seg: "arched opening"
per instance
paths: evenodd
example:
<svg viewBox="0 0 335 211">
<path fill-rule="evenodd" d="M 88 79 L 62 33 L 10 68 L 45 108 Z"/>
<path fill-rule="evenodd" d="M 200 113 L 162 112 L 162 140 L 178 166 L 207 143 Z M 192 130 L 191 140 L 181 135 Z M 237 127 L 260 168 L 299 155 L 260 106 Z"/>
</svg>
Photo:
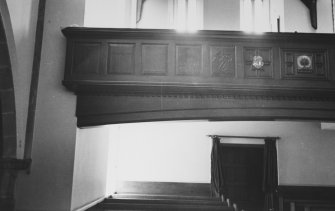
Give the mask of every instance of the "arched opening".
<svg viewBox="0 0 335 211">
<path fill-rule="evenodd" d="M 14 54 L 15 50 L 13 47 L 14 39 L 8 10 L 6 1 L 1 1 L 0 4 L 0 184 L 1 182 L 0 189 L 1 194 L 0 197 L 0 210 L 15 210 L 15 205 L 14 192 L 15 182 L 18 170 L 26 169 L 27 165 L 28 164 L 17 159 L 17 121 L 14 86 L 13 67 L 15 58 Z"/>
</svg>

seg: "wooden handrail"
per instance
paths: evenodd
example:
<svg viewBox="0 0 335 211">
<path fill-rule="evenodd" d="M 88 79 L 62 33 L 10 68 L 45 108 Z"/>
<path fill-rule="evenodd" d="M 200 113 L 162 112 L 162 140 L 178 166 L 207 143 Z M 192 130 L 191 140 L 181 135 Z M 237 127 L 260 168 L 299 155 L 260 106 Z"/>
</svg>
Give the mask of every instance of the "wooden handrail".
<svg viewBox="0 0 335 211">
<path fill-rule="evenodd" d="M 215 138 L 213 137 L 226 138 L 241 138 L 256 139 L 274 139 L 278 140 L 281 138 L 279 137 L 271 137 L 267 136 L 269 137 L 257 136 L 235 136 L 229 135 L 231 136 L 227 135 L 208 135 L 208 137 Z"/>
</svg>

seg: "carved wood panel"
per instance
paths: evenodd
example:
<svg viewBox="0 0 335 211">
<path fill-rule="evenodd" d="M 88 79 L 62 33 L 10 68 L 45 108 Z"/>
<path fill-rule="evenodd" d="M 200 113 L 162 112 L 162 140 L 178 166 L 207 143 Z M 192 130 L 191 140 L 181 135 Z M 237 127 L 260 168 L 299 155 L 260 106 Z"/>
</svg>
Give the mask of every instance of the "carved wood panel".
<svg viewBox="0 0 335 211">
<path fill-rule="evenodd" d="M 135 60 L 135 44 L 133 43 L 109 43 L 108 46 L 108 60 L 107 73 L 110 74 L 134 74 Z"/>
<path fill-rule="evenodd" d="M 236 73 L 235 56 L 235 47 L 214 46 L 210 46 L 210 69 L 212 76 L 220 76 L 230 78 L 235 77 Z"/>
<path fill-rule="evenodd" d="M 176 74 L 179 75 L 198 76 L 201 74 L 202 68 L 202 54 L 203 54 L 201 45 L 177 45 L 176 48 Z"/>
<path fill-rule="evenodd" d="M 148 75 L 165 75 L 167 74 L 168 66 L 168 44 L 142 44 L 142 73 Z"/>
<path fill-rule="evenodd" d="M 244 57 L 244 73 L 246 78 L 273 78 L 273 63 L 272 48 L 266 47 L 256 48 L 258 47 L 245 47 L 243 51 Z"/>
<path fill-rule="evenodd" d="M 98 74 L 100 69 L 99 66 L 100 66 L 101 50 L 101 46 L 102 46 L 100 42 L 78 42 L 74 44 L 74 50 L 72 68 L 72 73 L 75 74 Z"/>
<path fill-rule="evenodd" d="M 282 66 L 281 70 L 282 78 L 287 79 L 327 79 L 327 68 L 328 70 L 327 61 L 327 50 L 310 50 L 288 49 L 282 49 L 281 52 L 282 62 Z"/>
</svg>

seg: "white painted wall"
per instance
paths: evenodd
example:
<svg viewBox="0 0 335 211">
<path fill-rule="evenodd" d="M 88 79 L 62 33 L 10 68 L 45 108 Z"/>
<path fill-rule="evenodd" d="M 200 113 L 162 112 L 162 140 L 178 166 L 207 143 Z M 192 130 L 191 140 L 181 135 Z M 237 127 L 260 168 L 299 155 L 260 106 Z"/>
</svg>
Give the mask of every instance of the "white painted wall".
<svg viewBox="0 0 335 211">
<path fill-rule="evenodd" d="M 169 5 L 169 0 L 146 0 L 143 6 L 142 18 L 140 22 L 138 24 L 138 28 L 171 28 L 171 25 L 169 11 Z"/>
<path fill-rule="evenodd" d="M 207 30 L 229 30 L 236 31 L 240 30 L 240 1 L 238 0 L 204 0 L 204 29 Z"/>
<path fill-rule="evenodd" d="M 321 33 L 333 33 L 332 22 L 332 9 L 331 0 L 325 0 L 317 1 L 317 16 L 318 26 L 317 30 L 313 29 L 310 22 L 309 10 L 307 8 L 301 1 L 283 0 L 285 1 L 284 6 L 284 10 L 285 32 L 293 32 L 298 31 L 296 32 Z"/>
<path fill-rule="evenodd" d="M 130 181 L 134 180 L 141 181 L 158 181 L 181 182 L 196 182 L 203 183 L 208 182 L 210 178 L 208 172 L 210 172 L 209 159 L 208 155 L 210 152 L 210 141 L 205 139 L 203 135 L 204 131 L 200 129 L 201 125 L 196 124 L 170 123 L 143 123 L 141 124 L 131 124 L 121 125 L 119 130 L 120 138 L 118 142 L 117 157 L 117 173 L 120 180 Z"/>
<path fill-rule="evenodd" d="M 115 166 L 111 178 L 117 174 L 117 181 L 151 181 L 174 182 L 185 182 L 206 183 L 210 183 L 210 161 L 211 139 L 207 137 L 208 134 L 225 135 L 250 136 L 278 136 L 282 138 L 277 143 L 279 170 L 279 183 L 282 185 L 310 185 L 335 186 L 335 166 L 332 164 L 335 159 L 335 153 L 332 152 L 335 147 L 335 131 L 329 131 L 321 130 L 320 123 L 314 122 L 189 122 L 164 122 L 156 123 L 124 124 L 112 126 L 114 133 L 112 141 L 115 143 L 114 148 L 117 154 L 112 165 Z M 226 142 L 233 142 L 256 143 L 255 140 L 240 140 L 227 139 Z"/>
<path fill-rule="evenodd" d="M 318 29 L 314 30 L 311 26 L 310 22 L 309 11 L 305 5 L 299 0 L 269 0 L 269 9 L 271 12 L 270 25 L 271 31 L 277 32 L 277 18 L 280 17 L 281 32 L 288 32 L 329 33 L 333 33 L 332 21 L 331 0 L 323 0 L 317 2 L 318 25 Z M 132 5 L 136 1 L 130 0 L 100 0 L 98 3 L 94 0 L 87 0 L 85 19 L 85 26 L 106 27 L 115 27 L 119 28 L 126 27 L 135 27 L 134 20 L 135 9 Z M 210 30 L 230 30 L 237 31 L 241 29 L 240 25 L 241 15 L 240 0 L 203 0 L 203 29 Z M 144 2 L 143 13 L 143 17 L 141 21 L 138 25 L 139 28 L 169 28 L 173 27 L 172 21 L 173 11 L 171 4 L 172 0 L 148 0 Z"/>
<path fill-rule="evenodd" d="M 277 19 L 278 17 L 280 21 L 279 23 L 281 32 L 285 32 L 285 21 L 284 16 L 285 18 L 284 9 L 284 0 L 269 0 L 270 16 L 270 27 L 272 32 L 278 32 L 278 26 Z"/>
<path fill-rule="evenodd" d="M 132 12 L 132 8 L 131 3 L 136 1 L 130 0 L 86 0 L 84 26 L 89 27 L 100 27 L 123 28 L 127 28 L 134 27 L 134 21 L 131 20 L 136 18 Z"/>
<path fill-rule="evenodd" d="M 44 33 L 41 62 L 41 66 L 39 86 L 37 97 L 37 107 L 35 127 L 35 132 L 32 156 L 33 161 L 30 175 L 22 173 L 18 176 L 16 188 L 16 202 L 17 210 L 69 211 L 71 207 L 71 203 L 73 176 L 76 133 L 76 123 L 75 112 L 76 98 L 74 94 L 69 92 L 62 86 L 61 82 L 63 78 L 65 63 L 66 41 L 65 37 L 61 34 L 61 28 L 72 24 L 83 25 L 85 4 L 84 0 L 52 0 L 46 2 Z"/>
<path fill-rule="evenodd" d="M 73 178 L 72 193 L 71 210 L 76 210 L 90 204 L 90 203 L 106 197 L 108 160 L 109 142 L 109 131 L 107 126 L 96 127 L 77 129 L 77 134 L 75 152 L 74 169 Z"/>
<path fill-rule="evenodd" d="M 98 2 L 95 0 L 86 0 L 85 16 L 85 20 L 84 25 L 88 27 L 99 27 L 122 28 L 136 28 L 134 27 L 143 28 L 171 28 L 171 17 L 169 13 L 171 11 L 172 13 L 172 7 L 171 0 L 146 0 L 143 7 L 142 18 L 140 22 L 136 26 L 136 0 L 99 0 Z"/>
<path fill-rule="evenodd" d="M 277 130 L 286 131 L 281 134 L 282 140 L 278 143 L 279 159 L 279 180 L 281 184 L 291 184 L 306 185 L 335 186 L 335 167 L 334 165 L 335 155 L 334 151 L 335 147 L 335 131 L 320 130 L 320 123 L 291 123 L 286 125 L 278 125 Z"/>
<path fill-rule="evenodd" d="M 29 97 L 30 84 L 34 51 L 35 36 L 38 6 L 38 0 L 7 0 L 7 3 L 11 21 L 14 37 L 15 44 L 14 49 L 10 49 L 16 54 L 15 63 L 12 68 L 15 74 L 13 74 L 14 80 L 17 120 L 17 158 L 23 158 L 26 126 Z"/>
</svg>

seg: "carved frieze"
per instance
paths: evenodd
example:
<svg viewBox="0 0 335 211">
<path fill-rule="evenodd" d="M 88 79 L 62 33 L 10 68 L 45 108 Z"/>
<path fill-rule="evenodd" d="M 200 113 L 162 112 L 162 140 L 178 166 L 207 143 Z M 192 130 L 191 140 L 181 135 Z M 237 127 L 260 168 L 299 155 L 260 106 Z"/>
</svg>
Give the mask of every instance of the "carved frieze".
<svg viewBox="0 0 335 211">
<path fill-rule="evenodd" d="M 272 48 L 262 47 L 259 48 L 255 47 L 245 47 L 243 52 L 244 56 L 244 69 L 245 77 L 248 78 L 272 78 L 273 76 L 273 63 Z"/>
<path fill-rule="evenodd" d="M 235 56 L 235 47 L 212 46 L 211 46 L 210 49 L 210 66 L 211 74 L 214 76 L 220 76 L 230 78 L 235 77 L 236 73 Z"/>
<path fill-rule="evenodd" d="M 142 73 L 148 75 L 165 75 L 167 74 L 168 62 L 168 44 L 142 44 Z"/>
<path fill-rule="evenodd" d="M 176 74 L 178 75 L 197 76 L 201 74 L 202 66 L 202 46 L 200 45 L 177 45 L 176 48 Z"/>
<path fill-rule="evenodd" d="M 108 60 L 107 73 L 110 74 L 132 74 L 134 73 L 135 61 L 135 44 L 131 43 L 109 43 L 108 46 Z"/>
<path fill-rule="evenodd" d="M 282 74 L 282 78 L 287 79 L 327 79 L 327 54 L 326 50 L 308 50 L 304 51 L 296 49 L 281 49 L 282 61 L 282 69 L 281 67 Z"/>
</svg>

